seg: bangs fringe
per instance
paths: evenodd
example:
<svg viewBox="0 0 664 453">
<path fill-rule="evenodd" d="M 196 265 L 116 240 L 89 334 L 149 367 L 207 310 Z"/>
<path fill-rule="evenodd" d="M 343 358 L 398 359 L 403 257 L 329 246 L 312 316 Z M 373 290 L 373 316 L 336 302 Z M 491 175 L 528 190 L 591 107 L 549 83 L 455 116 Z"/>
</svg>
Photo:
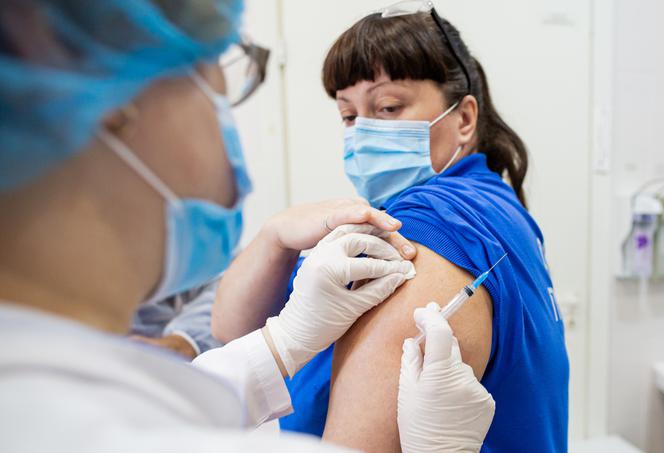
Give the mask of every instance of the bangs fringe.
<svg viewBox="0 0 664 453">
<path fill-rule="evenodd" d="M 442 84 L 447 80 L 445 66 L 443 59 L 443 36 L 439 33 L 432 36 L 433 20 L 429 14 L 424 13 L 390 18 L 383 18 L 378 14 L 372 14 L 362 19 L 342 34 L 332 46 L 324 62 L 322 74 L 324 89 L 331 98 L 336 98 L 336 92 L 364 80 L 373 81 L 383 72 L 392 80 L 410 79 L 415 80 L 432 80 Z"/>
</svg>

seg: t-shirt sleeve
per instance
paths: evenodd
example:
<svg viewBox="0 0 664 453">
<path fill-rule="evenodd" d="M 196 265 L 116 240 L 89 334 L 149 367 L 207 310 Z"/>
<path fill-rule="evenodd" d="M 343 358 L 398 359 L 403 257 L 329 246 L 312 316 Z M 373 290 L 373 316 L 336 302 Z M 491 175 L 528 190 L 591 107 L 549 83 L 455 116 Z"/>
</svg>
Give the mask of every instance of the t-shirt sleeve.
<svg viewBox="0 0 664 453">
<path fill-rule="evenodd" d="M 424 246 L 476 277 L 485 271 L 499 258 L 504 254 L 503 247 L 483 224 L 481 217 L 468 206 L 461 197 L 449 192 L 441 193 L 435 188 L 425 188 L 421 190 L 411 190 L 388 207 L 388 213 L 402 222 L 402 226 L 399 232 L 406 238 Z M 496 307 L 502 299 L 502 285 L 499 280 L 499 273 L 494 273 L 483 283 L 492 298 L 494 313 L 490 359 L 493 355 L 498 336 L 499 324 L 496 320 Z"/>
<path fill-rule="evenodd" d="M 438 187 L 429 188 L 425 186 L 419 190 L 411 190 L 389 207 L 388 213 L 401 221 L 403 225 L 399 232 L 405 237 L 426 247 L 477 277 L 492 265 L 495 259 L 503 255 L 503 247 L 495 236 L 485 226 L 482 217 L 464 202 L 463 197 L 451 192 L 441 193 Z M 487 285 L 491 284 L 491 280 L 487 280 Z"/>
</svg>

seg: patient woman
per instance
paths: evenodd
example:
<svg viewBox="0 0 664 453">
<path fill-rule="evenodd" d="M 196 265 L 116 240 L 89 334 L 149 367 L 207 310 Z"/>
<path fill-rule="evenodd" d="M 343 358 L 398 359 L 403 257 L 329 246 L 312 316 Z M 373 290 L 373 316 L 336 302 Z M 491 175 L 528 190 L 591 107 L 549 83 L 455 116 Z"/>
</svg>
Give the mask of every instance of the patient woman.
<svg viewBox="0 0 664 453">
<path fill-rule="evenodd" d="M 405 284 L 385 303 L 365 314 L 335 346 L 321 353 L 289 382 L 296 413 L 281 420 L 281 428 L 317 434 L 343 445 L 373 452 L 399 451 L 396 399 L 399 379 L 399 363 L 403 339 L 418 334 L 410 316 L 414 308 L 435 300 L 443 306 L 465 285 L 507 254 L 478 292 L 450 321 L 459 341 L 463 361 L 469 364 L 496 401 L 496 413 L 482 450 L 488 452 L 566 452 L 567 445 L 569 369 L 563 329 L 546 263 L 541 230 L 527 211 L 523 188 L 527 167 L 526 148 L 516 133 L 502 120 L 492 102 L 487 79 L 479 62 L 472 57 L 456 29 L 432 10 L 400 15 L 399 10 L 367 15 L 340 36 L 329 51 L 323 67 L 324 90 L 336 101 L 345 129 L 344 157 L 346 172 L 360 195 L 402 222 L 401 234 L 417 245 L 417 277 Z M 224 341 L 254 329 L 250 322 L 226 317 L 224 307 L 218 305 L 212 327 Z M 269 284 L 286 292 L 286 276 L 295 262 L 293 258 L 277 284 L 272 276 Z M 217 302 L 245 304 L 241 294 L 233 298 L 220 297 Z M 285 298 L 264 309 L 276 311 Z"/>
</svg>

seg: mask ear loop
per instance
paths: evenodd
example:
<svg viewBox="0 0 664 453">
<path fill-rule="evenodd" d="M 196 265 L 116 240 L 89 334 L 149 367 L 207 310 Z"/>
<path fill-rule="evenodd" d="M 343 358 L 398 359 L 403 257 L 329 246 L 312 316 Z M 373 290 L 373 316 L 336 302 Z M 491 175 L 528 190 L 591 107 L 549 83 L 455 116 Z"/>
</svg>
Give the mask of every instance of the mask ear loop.
<svg viewBox="0 0 664 453">
<path fill-rule="evenodd" d="M 216 101 L 216 97 L 219 95 L 199 73 L 194 70 L 189 71 L 189 76 L 195 84 L 208 98 L 216 108 L 217 104 Z"/>
<path fill-rule="evenodd" d="M 462 150 L 463 149 L 463 145 L 459 145 L 451 158 L 448 162 L 440 172 L 439 174 L 441 174 L 445 172 L 454 162 L 457 157 Z"/>
<path fill-rule="evenodd" d="M 450 107 L 440 115 L 432 121 L 430 122 L 429 126 L 430 128 L 440 121 L 444 118 L 458 106 L 460 101 L 457 101 Z"/>
<path fill-rule="evenodd" d="M 166 186 L 161 179 L 140 160 L 134 154 L 124 143 L 104 129 L 97 131 L 97 135 L 101 142 L 107 146 L 145 181 L 149 185 L 165 199 L 169 202 L 179 207 L 181 204 L 179 197 Z"/>
<path fill-rule="evenodd" d="M 450 107 L 430 123 L 429 128 L 433 127 L 437 123 L 447 116 L 451 112 L 459 105 L 460 101 L 457 101 Z M 459 145 L 451 158 L 441 171 L 437 174 L 442 174 L 452 165 L 459 154 L 463 150 L 463 145 Z"/>
</svg>

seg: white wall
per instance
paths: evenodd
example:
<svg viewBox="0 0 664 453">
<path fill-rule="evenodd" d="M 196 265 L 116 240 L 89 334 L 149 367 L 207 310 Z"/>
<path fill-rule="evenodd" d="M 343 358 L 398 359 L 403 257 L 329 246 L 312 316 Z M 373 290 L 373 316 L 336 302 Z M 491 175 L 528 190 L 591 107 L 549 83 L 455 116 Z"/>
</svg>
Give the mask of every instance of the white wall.
<svg viewBox="0 0 664 453">
<path fill-rule="evenodd" d="M 254 192 L 248 197 L 245 212 L 245 226 L 242 242 L 245 246 L 271 215 L 289 206 L 288 185 L 288 174 L 286 151 L 286 119 L 283 113 L 283 86 L 281 74 L 281 33 L 279 17 L 280 12 L 278 0 L 246 1 L 246 13 L 244 17 L 244 27 L 248 35 L 257 43 L 271 50 L 266 81 L 252 97 L 233 111 L 235 116 L 244 150 L 250 175 L 254 184 Z"/>
<path fill-rule="evenodd" d="M 611 271 L 615 272 L 619 261 L 619 245 L 629 224 L 629 218 L 626 214 L 627 198 L 645 181 L 656 176 L 664 177 L 664 147 L 661 136 L 664 117 L 664 31 L 660 23 L 664 15 L 664 3 L 657 0 L 641 0 L 630 2 L 617 0 L 614 15 L 613 130 L 613 178 L 611 196 L 613 201 L 611 237 L 613 263 Z M 652 368 L 653 361 L 664 361 L 664 283 L 652 284 L 644 304 L 640 306 L 638 285 L 634 282 L 612 279 L 611 284 L 612 300 L 606 306 L 611 310 L 609 386 L 609 430 L 622 436 L 640 448 L 653 453 L 664 452 L 664 397 L 654 390 Z"/>
</svg>

